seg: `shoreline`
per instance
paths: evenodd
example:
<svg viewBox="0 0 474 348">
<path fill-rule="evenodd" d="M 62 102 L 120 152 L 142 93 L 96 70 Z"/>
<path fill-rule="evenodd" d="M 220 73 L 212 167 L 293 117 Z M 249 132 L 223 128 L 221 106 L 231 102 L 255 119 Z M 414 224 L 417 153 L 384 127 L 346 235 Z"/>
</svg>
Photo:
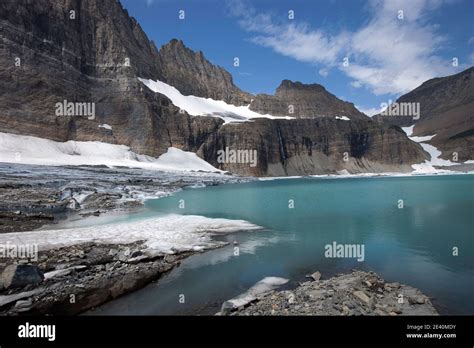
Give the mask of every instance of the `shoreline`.
<svg viewBox="0 0 474 348">
<path fill-rule="evenodd" d="M 251 178 L 196 171 L 179 173 L 128 168 L 109 168 L 101 166 L 44 166 L 13 163 L 0 166 L 0 237 L 8 238 L 11 232 L 25 236 L 31 232 L 45 235 L 50 228 L 68 231 L 74 220 L 80 224 L 88 219 L 101 218 L 109 219 L 115 216 L 128 215 L 136 209 L 139 214 L 147 200 L 169 196 L 187 187 L 196 188 L 231 183 L 249 182 Z M 39 250 L 36 261 L 19 258 L 6 257 L 0 259 L 0 315 L 37 314 L 78 314 L 125 294 L 143 287 L 178 265 L 182 259 L 191 255 L 224 245 L 223 242 L 207 243 L 203 249 L 189 250 L 177 250 L 167 253 L 150 249 L 143 240 L 129 243 L 101 243 L 87 242 Z M 4 284 L 15 280 L 16 274 L 22 275 L 24 284 L 1 289 Z M 6 268 L 14 264 L 18 266 L 16 270 L 9 268 L 10 274 L 4 275 Z M 71 303 L 70 295 L 76 297 Z"/>
<path fill-rule="evenodd" d="M 321 279 L 321 274 L 317 272 L 307 276 L 310 280 L 301 283 L 295 288 L 284 290 L 277 290 L 271 289 L 265 292 L 247 295 L 252 291 L 242 294 L 246 301 L 239 301 L 240 296 L 224 303 L 221 310 L 217 315 L 244 316 L 328 316 L 355 316 L 359 315 L 378 316 L 423 315 L 439 315 L 438 311 L 432 303 L 429 297 L 416 288 L 396 282 L 387 282 L 374 272 L 368 272 L 354 269 L 349 272 L 341 273 L 327 279 Z"/>
<path fill-rule="evenodd" d="M 127 244 L 97 245 L 92 243 L 88 243 L 39 252 L 38 262 L 29 262 L 30 270 L 24 271 L 33 272 L 32 266 L 42 271 L 43 280 L 35 284 L 29 284 L 3 293 L 0 297 L 0 315 L 77 315 L 126 294 L 140 289 L 154 281 L 180 264 L 181 260 L 197 252 L 181 252 L 174 255 L 153 254 L 145 250 L 142 242 Z"/>
<path fill-rule="evenodd" d="M 144 241 L 135 241 L 130 243 L 88 243 L 69 245 L 40 251 L 38 261 L 34 263 L 18 260 L 19 265 L 26 264 L 38 267 L 47 279 L 37 284 L 28 284 L 20 289 L 0 290 L 0 315 L 37 314 L 79 314 L 128 293 L 135 291 L 156 280 L 179 264 L 182 259 L 197 253 L 220 247 L 229 243 L 216 244 L 200 250 L 175 251 L 172 255 L 161 252 L 150 252 Z M 286 179 L 344 179 L 351 178 L 400 177 L 473 174 L 456 172 L 451 173 L 414 175 L 373 175 L 369 174 L 345 176 L 344 175 L 272 178 L 255 178 L 235 177 L 221 174 L 183 173 L 178 177 L 173 173 L 159 173 L 139 170 L 140 175 L 137 179 L 137 170 L 128 168 L 102 168 L 83 166 L 77 168 L 61 167 L 54 168 L 68 172 L 49 182 L 49 186 L 42 183 L 36 187 L 34 183 L 30 184 L 32 194 L 40 196 L 40 203 L 35 201 L 36 215 L 57 223 L 57 215 L 51 214 L 51 219 L 47 214 L 56 209 L 56 214 L 63 214 L 68 210 L 73 212 L 79 223 L 100 216 L 128 215 L 135 209 L 139 212 L 147 200 L 169 196 L 185 188 L 197 188 L 223 184 Z M 7 193 L 16 190 L 20 191 L 14 197 L 22 197 L 18 203 L 26 208 L 35 198 L 24 194 L 24 188 L 29 187 L 22 182 L 15 184 L 7 181 L 9 175 L 0 170 L 0 189 L 6 189 Z M 18 224 L 26 227 L 23 231 L 30 226 L 31 213 L 16 212 L 11 209 L 6 216 L 10 219 L 19 218 Z M 64 177 L 75 171 L 92 174 L 91 178 L 70 179 L 64 187 L 55 183 L 64 181 Z M 39 219 L 39 226 L 34 229 L 35 233 L 41 233 L 46 228 L 56 226 L 52 224 L 41 224 L 45 219 Z M 0 273 L 15 260 L 0 260 Z M 46 200 L 41 196 L 45 194 L 56 197 L 56 201 Z M 102 188 L 92 193 L 85 184 Z M 118 175 L 119 179 L 103 179 L 111 173 Z M 82 197 L 87 192 L 86 197 L 79 203 L 75 197 Z M 71 304 L 70 295 L 79 299 Z M 125 194 L 116 193 L 118 186 Z M 18 171 L 13 172 L 10 179 L 14 178 Z M 65 222 L 67 228 L 67 220 L 59 220 L 60 224 Z M 56 190 L 54 196 L 48 189 Z M 79 206 L 70 206 L 75 201 Z M 132 189 L 123 190 L 124 185 Z M 157 173 L 166 177 L 156 177 Z M 66 197 L 63 192 L 70 192 Z M 20 169 L 28 169 L 29 165 Z"/>
<path fill-rule="evenodd" d="M 471 170 L 467 171 L 447 170 L 438 172 L 424 173 L 412 173 L 414 172 L 406 173 L 399 172 L 379 173 L 369 173 L 347 174 L 330 174 L 318 175 L 298 176 L 276 177 L 259 177 L 255 178 L 259 181 L 286 180 L 301 179 L 341 179 L 364 178 L 387 178 L 410 177 L 426 177 L 439 176 L 462 175 L 474 175 L 474 164 L 467 164 Z"/>
</svg>

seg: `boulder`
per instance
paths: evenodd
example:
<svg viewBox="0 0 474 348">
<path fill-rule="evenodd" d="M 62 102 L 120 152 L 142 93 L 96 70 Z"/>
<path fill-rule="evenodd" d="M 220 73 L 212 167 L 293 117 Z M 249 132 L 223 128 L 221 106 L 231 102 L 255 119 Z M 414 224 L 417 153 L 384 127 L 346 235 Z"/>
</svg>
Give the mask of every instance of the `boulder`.
<svg viewBox="0 0 474 348">
<path fill-rule="evenodd" d="M 22 287 L 31 284 L 37 284 L 42 282 L 44 278 L 43 272 L 36 266 L 32 265 L 10 265 L 5 268 L 0 277 L 0 286 L 5 289 Z"/>
<path fill-rule="evenodd" d="M 314 279 L 313 280 L 315 281 L 319 281 L 321 278 L 321 273 L 317 271 L 307 277 Z"/>
<path fill-rule="evenodd" d="M 371 303 L 370 302 L 370 298 L 362 291 L 355 291 L 353 294 L 355 297 L 367 304 Z"/>
</svg>

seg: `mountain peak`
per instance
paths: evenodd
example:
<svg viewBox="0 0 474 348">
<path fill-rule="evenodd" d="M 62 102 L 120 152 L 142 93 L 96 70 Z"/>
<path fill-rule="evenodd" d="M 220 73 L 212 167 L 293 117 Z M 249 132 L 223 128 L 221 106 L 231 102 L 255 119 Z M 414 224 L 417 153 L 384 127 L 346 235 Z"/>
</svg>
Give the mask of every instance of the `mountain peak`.
<svg viewBox="0 0 474 348">
<path fill-rule="evenodd" d="M 284 91 L 292 90 L 305 91 L 311 91 L 315 92 L 326 91 L 326 89 L 322 85 L 314 83 L 315 84 L 305 84 L 299 81 L 293 81 L 285 79 L 283 79 L 276 91 L 276 95 L 283 92 Z"/>
<path fill-rule="evenodd" d="M 285 78 L 276 89 L 275 95 L 260 94 L 255 97 L 250 106 L 250 109 L 264 114 L 285 115 L 304 118 L 321 117 L 347 116 L 352 119 L 367 119 L 365 115 L 355 108 L 353 104 L 339 99 L 334 95 L 327 91 L 325 87 L 317 83 L 311 84 L 305 84 L 299 81 L 292 81 Z M 289 106 L 292 106 L 292 113 L 289 112 Z"/>
<path fill-rule="evenodd" d="M 182 40 L 175 38 L 173 38 L 167 43 L 162 46 L 162 48 L 165 47 L 180 47 L 187 48 Z"/>
<path fill-rule="evenodd" d="M 241 91 L 238 87 L 234 85 L 231 74 L 221 67 L 213 64 L 208 60 L 201 51 L 196 52 L 186 46 L 183 41 L 174 38 L 160 48 L 158 52 L 164 78 L 167 83 L 175 87 L 184 95 L 191 95 L 219 100 L 223 100 L 230 103 L 242 105 L 250 103 L 250 95 Z"/>
</svg>

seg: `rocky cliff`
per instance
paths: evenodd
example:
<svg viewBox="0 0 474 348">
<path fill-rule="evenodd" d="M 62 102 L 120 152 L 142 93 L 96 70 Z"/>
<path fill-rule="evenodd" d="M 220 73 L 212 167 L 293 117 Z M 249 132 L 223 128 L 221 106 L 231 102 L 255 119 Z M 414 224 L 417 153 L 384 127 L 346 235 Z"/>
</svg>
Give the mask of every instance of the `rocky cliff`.
<svg viewBox="0 0 474 348">
<path fill-rule="evenodd" d="M 397 126 L 378 124 L 356 110 L 353 105 L 339 100 L 319 85 L 308 85 L 284 81 L 274 96 L 251 96 L 234 85 L 231 75 L 222 68 L 212 65 L 201 52 L 196 53 L 186 48 L 181 41 L 173 40 L 158 50 L 117 0 L 3 0 L 0 5 L 0 131 L 48 138 L 56 141 L 79 140 L 85 141 L 94 140 L 130 146 L 134 152 L 158 157 L 171 146 L 194 152 L 217 167 L 240 174 L 265 175 L 297 175 L 331 173 L 344 169 L 354 172 L 409 171 L 411 164 L 423 161 L 427 156 L 418 144 L 411 142 Z M 252 122 L 224 124 L 221 119 L 212 117 L 192 117 L 182 112 L 164 95 L 152 92 L 139 81 L 138 77 L 164 81 L 174 86 L 184 94 L 219 99 L 238 105 L 250 104 L 250 108 L 262 113 L 288 114 L 288 103 L 294 105 L 295 120 L 280 120 L 258 119 Z M 227 147 L 237 150 L 257 150 L 258 160 L 256 167 L 243 163 L 217 163 L 217 151 Z M 57 115 L 56 103 L 65 101 L 77 103 L 95 103 L 95 118 Z M 335 116 L 347 116 L 351 121 L 336 119 Z M 111 125 L 107 128 L 98 127 L 103 124 Z"/>
<path fill-rule="evenodd" d="M 212 64 L 205 58 L 203 52 L 195 52 L 186 47 L 182 41 L 174 39 L 161 47 L 158 54 L 161 65 L 163 77 L 163 81 L 175 87 L 184 95 L 191 95 L 225 101 L 237 105 L 248 105 L 253 97 L 248 93 L 241 91 L 238 87 L 234 85 L 232 77 L 227 71 L 220 67 Z"/>
<path fill-rule="evenodd" d="M 411 117 L 401 116 L 388 116 L 380 115 L 374 116 L 375 120 L 388 124 L 403 126 L 410 126 L 414 124 L 413 135 L 418 136 L 436 135 L 429 143 L 442 150 L 442 157 L 446 159 L 452 159 L 453 152 L 458 152 L 459 161 L 466 161 L 474 158 L 474 66 L 462 72 L 451 76 L 428 80 L 417 88 L 399 98 L 395 103 L 419 103 L 420 111 L 419 119 L 415 120 Z"/>
</svg>

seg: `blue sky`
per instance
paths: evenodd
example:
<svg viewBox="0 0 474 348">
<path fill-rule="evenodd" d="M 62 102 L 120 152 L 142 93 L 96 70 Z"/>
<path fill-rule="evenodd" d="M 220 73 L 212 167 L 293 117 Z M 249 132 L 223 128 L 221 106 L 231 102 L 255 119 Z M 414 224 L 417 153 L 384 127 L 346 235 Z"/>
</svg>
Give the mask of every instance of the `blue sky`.
<svg viewBox="0 0 474 348">
<path fill-rule="evenodd" d="M 339 98 L 353 102 L 360 109 L 370 114 L 380 110 L 380 104 L 392 100 L 416 87 L 429 78 L 450 75 L 474 65 L 474 0 L 287 0 L 121 0 L 124 7 L 137 19 L 148 36 L 159 47 L 173 38 L 181 39 L 190 48 L 197 51 L 201 50 L 212 63 L 222 66 L 232 74 L 236 85 L 247 92 L 272 94 L 283 78 L 306 83 L 320 83 Z M 185 20 L 179 19 L 179 10 L 184 10 Z M 233 65 L 235 56 L 239 58 L 239 67 Z M 294 19 L 289 18 L 289 10 L 294 11 Z M 454 64 L 453 58 L 457 58 L 458 65 Z"/>
</svg>

